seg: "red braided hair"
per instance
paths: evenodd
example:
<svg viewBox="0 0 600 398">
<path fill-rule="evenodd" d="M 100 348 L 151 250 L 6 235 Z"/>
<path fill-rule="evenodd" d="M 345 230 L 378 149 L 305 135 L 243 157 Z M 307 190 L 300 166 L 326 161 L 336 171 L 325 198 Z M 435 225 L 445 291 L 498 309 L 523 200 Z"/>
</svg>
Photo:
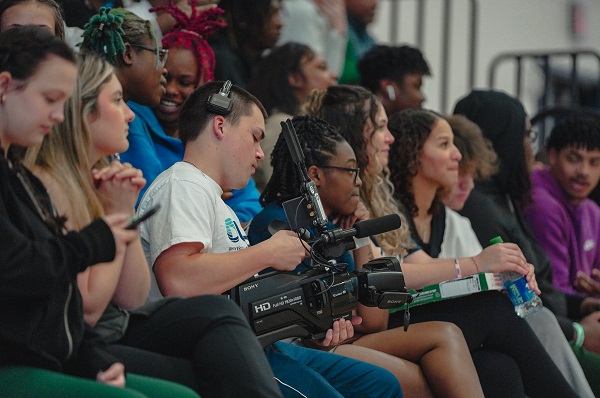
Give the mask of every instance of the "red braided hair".
<svg viewBox="0 0 600 398">
<path fill-rule="evenodd" d="M 152 7 L 149 11 L 165 11 L 175 18 L 176 23 L 171 31 L 162 37 L 162 44 L 164 48 L 178 48 L 189 49 L 193 52 L 198 64 L 198 76 L 200 80 L 204 75 L 204 81 L 207 82 L 214 80 L 215 57 L 213 50 L 205 39 L 212 34 L 218 29 L 226 26 L 226 23 L 220 18 L 225 12 L 219 8 L 212 8 L 201 12 L 197 12 L 197 6 L 198 0 L 190 0 L 192 11 L 190 16 L 187 15 L 171 1 L 165 6 Z"/>
</svg>

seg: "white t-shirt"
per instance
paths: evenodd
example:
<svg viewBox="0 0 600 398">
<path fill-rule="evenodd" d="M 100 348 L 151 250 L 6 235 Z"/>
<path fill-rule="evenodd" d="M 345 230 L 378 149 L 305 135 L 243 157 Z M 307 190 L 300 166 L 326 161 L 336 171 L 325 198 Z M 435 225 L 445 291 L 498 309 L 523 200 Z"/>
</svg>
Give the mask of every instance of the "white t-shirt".
<svg viewBox="0 0 600 398">
<path fill-rule="evenodd" d="M 473 230 L 469 219 L 459 214 L 446 206 L 445 230 L 443 240 L 438 258 L 446 258 L 469 257 L 475 256 L 481 252 L 482 248 L 476 235 Z"/>
<path fill-rule="evenodd" d="M 221 198 L 223 192 L 217 183 L 194 166 L 184 162 L 178 162 L 158 176 L 146 191 L 138 208 L 138 215 L 141 215 L 156 204 L 160 204 L 160 211 L 140 225 L 140 233 L 143 250 L 151 270 L 160 253 L 177 244 L 199 242 L 204 245 L 203 252 L 212 253 L 225 253 L 249 247 L 248 239 L 235 213 Z M 152 271 L 152 284 L 148 301 L 153 301 L 162 297 L 158 288 L 154 274 Z"/>
</svg>

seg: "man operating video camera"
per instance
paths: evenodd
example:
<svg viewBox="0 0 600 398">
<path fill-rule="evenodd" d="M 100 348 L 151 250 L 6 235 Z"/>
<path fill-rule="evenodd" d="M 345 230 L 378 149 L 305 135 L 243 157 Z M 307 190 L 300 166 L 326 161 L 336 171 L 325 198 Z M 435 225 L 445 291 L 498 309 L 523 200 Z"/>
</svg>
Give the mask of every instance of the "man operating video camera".
<svg viewBox="0 0 600 398">
<path fill-rule="evenodd" d="M 243 188 L 264 156 L 260 146 L 265 127 L 265 111 L 259 101 L 242 89 L 214 81 L 200 87 L 188 98 L 181 111 L 179 123 L 179 133 L 185 148 L 184 161 L 176 164 L 160 175 L 148 189 L 139 206 L 140 213 L 158 203 L 162 207 L 155 216 L 142 224 L 141 233 L 144 250 L 154 276 L 152 295 L 174 295 L 187 296 L 224 293 L 265 268 L 292 270 L 308 255 L 302 241 L 291 231 L 280 231 L 263 243 L 250 247 L 236 215 L 221 199 L 222 190 Z M 397 380 L 390 372 L 376 366 L 326 352 L 283 343 L 276 343 L 265 350 L 284 396 L 297 396 L 298 392 L 306 396 L 330 397 L 361 395 L 375 397 L 396 397 L 402 394 Z M 332 329 L 323 343 L 338 342 L 353 331 L 351 323 L 341 320 Z M 239 354 L 243 357 L 243 346 Z"/>
</svg>

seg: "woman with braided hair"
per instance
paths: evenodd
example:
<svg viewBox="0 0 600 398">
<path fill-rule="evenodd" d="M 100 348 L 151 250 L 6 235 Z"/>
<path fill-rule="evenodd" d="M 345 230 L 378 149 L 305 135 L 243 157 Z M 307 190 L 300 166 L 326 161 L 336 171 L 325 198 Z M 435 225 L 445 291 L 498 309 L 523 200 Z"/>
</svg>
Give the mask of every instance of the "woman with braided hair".
<svg viewBox="0 0 600 398">
<path fill-rule="evenodd" d="M 400 383 L 405 397 L 475 397 L 483 395 L 468 349 L 458 328 L 449 323 L 435 322 L 412 325 L 406 332 L 401 328 L 386 330 L 389 311 L 359 305 L 357 312 L 363 322 L 353 328 L 359 333 L 333 347 L 336 354 L 346 356 L 380 366 L 392 372 Z M 330 219 L 327 229 L 351 227 L 356 221 L 368 219 L 369 213 L 359 199 L 359 191 L 362 184 L 354 150 L 332 126 L 312 116 L 298 116 L 292 120 L 304 155 L 309 175 L 318 187 L 323 206 Z M 273 173 L 261 197 L 261 202 L 265 207 L 251 222 L 248 237 L 253 245 L 269 238 L 268 225 L 274 219 L 285 220 L 286 216 L 282 206 L 283 202 L 300 196 L 300 174 L 290 155 L 284 136 L 280 134 L 272 154 Z M 372 243 L 350 252 L 345 252 L 338 262 L 348 264 L 348 271 L 359 269 L 372 258 L 381 257 Z M 333 323 L 343 329 L 348 322 L 341 320 Z M 295 272 L 306 271 L 307 264 L 300 264 Z"/>
<path fill-rule="evenodd" d="M 403 271 L 409 288 L 420 289 L 426 285 L 456 278 L 456 270 L 453 261 L 430 258 L 419 249 L 411 238 L 405 214 L 393 197 L 394 190 L 389 178 L 388 160 L 391 146 L 395 139 L 387 128 L 387 116 L 383 107 L 376 97 L 367 90 L 358 86 L 340 85 L 330 87 L 326 90 L 316 90 L 311 93 L 302 108 L 304 113 L 315 115 L 336 127 L 337 131 L 347 140 L 357 155 L 357 164 L 360 169 L 362 182 L 360 196 L 372 216 L 380 217 L 389 214 L 399 214 L 402 220 L 401 228 L 377 236 L 382 251 L 387 255 L 404 255 Z M 512 270 L 527 276 L 534 288 L 536 287 L 532 272 L 516 245 L 506 243 L 490 246 L 474 259 L 469 258 L 459 259 L 464 268 L 461 273 L 465 276 L 479 272 L 501 272 L 505 270 Z"/>
<path fill-rule="evenodd" d="M 82 43 L 80 47 L 82 52 L 90 52 L 95 53 L 115 67 L 115 73 L 123 88 L 124 101 L 133 101 L 139 104 L 153 106 L 159 103 L 161 97 L 165 90 L 166 81 L 164 76 L 166 72 L 165 68 L 168 52 L 161 47 L 157 41 L 150 22 L 141 18 L 129 11 L 117 8 L 113 9 L 101 8 L 98 14 L 94 15 L 85 26 Z"/>
<path fill-rule="evenodd" d="M 165 77 L 161 77 L 160 84 L 155 78 L 157 73 L 148 51 L 138 50 L 144 54 L 131 53 L 131 59 L 127 57 L 127 40 L 140 43 L 140 32 L 145 32 L 143 41 L 155 40 L 150 25 L 129 12 L 120 20 L 121 10 L 102 11 L 88 23 L 86 33 L 89 38 L 83 41 L 82 49 L 90 49 L 108 59 L 115 58 L 116 74 L 123 86 L 125 100 L 137 117 L 129 125 L 129 147 L 121 156 L 121 161 L 129 163 L 142 171 L 147 183 L 138 196 L 137 203 L 141 200 L 145 190 L 161 172 L 183 158 L 183 146 L 177 134 L 177 122 L 181 105 L 194 89 L 208 81 L 212 81 L 215 62 L 213 52 L 205 39 L 225 24 L 219 19 L 223 12 L 217 8 L 198 6 L 195 0 L 191 2 L 192 12 L 189 16 L 173 4 L 155 9 L 173 16 L 177 22 L 173 30 L 162 38 L 162 48 L 158 49 L 158 44 L 146 44 L 146 50 L 151 47 L 157 48 L 157 56 L 167 53 Z M 258 193 L 254 187 L 254 183 L 252 179 L 245 189 L 233 192 L 233 197 L 227 202 L 241 217 L 242 221 L 247 221 L 259 210 Z M 139 98 L 138 90 L 147 92 L 158 87 L 160 92 Z M 105 46 L 116 51 L 105 51 Z"/>
<path fill-rule="evenodd" d="M 222 25 L 218 20 L 220 13 L 216 8 L 197 13 L 195 9 L 189 17 L 173 5 L 160 9 L 173 14 L 178 19 L 177 27 L 190 33 L 181 32 L 176 29 L 163 37 L 164 43 L 177 44 L 178 48 L 168 49 L 163 46 L 160 51 L 170 54 L 163 66 L 167 67 L 160 83 L 140 81 L 144 76 L 143 70 L 152 71 L 153 67 L 147 58 L 145 64 L 140 63 L 131 73 L 132 77 L 127 73 L 135 64 L 130 66 L 115 64 L 117 75 L 123 86 L 125 99 L 137 118 L 130 124 L 129 147 L 121 156 L 122 161 L 130 163 L 142 171 L 147 181 L 146 188 L 164 170 L 183 158 L 183 147 L 176 133 L 176 127 L 180 105 L 183 101 L 195 88 L 204 83 L 206 78 L 212 78 L 212 68 L 214 68 L 214 56 L 211 49 L 207 47 L 205 39 L 191 29 L 198 29 L 207 36 Z M 161 108 L 164 98 L 176 88 L 182 86 L 177 82 L 183 82 L 187 91 L 184 98 L 176 98 L 176 112 L 167 108 L 166 115 L 174 118 L 165 120 L 169 128 L 163 128 L 164 121 L 159 121 L 153 110 Z M 132 24 L 124 20 L 121 25 L 111 26 L 109 30 L 114 39 L 108 37 L 101 39 L 95 47 L 121 40 L 128 40 L 128 35 L 119 34 L 120 29 Z M 161 89 L 150 98 L 140 99 L 128 95 L 128 91 L 136 91 L 139 84 L 143 87 L 152 87 Z M 99 21 L 88 27 L 88 31 L 96 37 L 108 29 Z M 180 77 L 177 68 L 183 68 L 190 76 Z M 105 15 L 107 19 L 112 17 L 114 10 Z M 145 187 L 140 193 L 138 202 L 145 191 Z M 83 48 L 91 47 L 84 41 Z M 134 25 L 140 25 L 136 17 Z M 130 88 L 128 81 L 134 82 Z M 177 75 L 174 81 L 173 70 Z M 156 42 L 152 47 L 159 47 Z M 100 19 L 102 13 L 95 17 Z M 146 56 L 149 51 L 143 51 Z M 175 131 L 170 130 L 173 126 Z"/>
<path fill-rule="evenodd" d="M 521 378 L 520 372 L 538 372 L 543 366 L 551 370 L 554 380 L 564 380 L 529 327 L 517 317 L 510 302 L 498 292 L 487 292 L 476 295 L 430 304 L 429 307 L 438 305 L 444 308 L 437 311 L 428 311 L 423 307 L 413 307 L 410 318 L 414 321 L 450 321 L 460 327 L 471 352 L 484 391 L 487 396 L 523 396 L 523 382 L 531 396 L 542 396 L 537 389 L 544 384 L 549 387 L 545 377 L 538 375 Z M 384 108 L 371 93 L 360 87 L 340 85 L 312 93 L 303 107 L 305 112 L 316 115 L 335 126 L 340 134 L 346 138 L 355 151 L 362 181 L 361 197 L 373 217 L 394 213 L 403 215 L 400 206 L 393 196 L 394 190 L 389 178 L 388 161 L 391 146 L 394 139 L 387 127 L 387 118 Z M 426 285 L 457 278 L 459 269 L 463 277 L 479 272 L 499 272 L 510 270 L 525 274 L 536 291 L 537 287 L 531 270 L 517 245 L 505 243 L 490 246 L 474 257 L 458 258 L 456 268 L 453 259 L 433 259 L 417 247 L 411 238 L 408 223 L 404 220 L 404 228 L 377 237 L 382 249 L 388 255 L 404 254 L 402 268 L 408 289 L 420 289 Z M 390 315 L 390 326 L 402 325 L 402 311 Z M 521 330 L 517 333 L 501 323 L 508 318 Z M 566 383 L 557 382 L 567 396 L 574 396 Z M 497 383 L 497 369 L 504 369 L 503 382 Z M 547 358 L 543 365 L 537 358 Z"/>
<path fill-rule="evenodd" d="M 178 138 L 177 124 L 181 105 L 194 89 L 205 83 L 214 80 L 215 56 L 213 51 L 206 40 L 216 31 L 226 25 L 221 18 L 223 11 L 218 8 L 210 8 L 203 11 L 198 11 L 197 0 L 191 0 L 192 13 L 188 16 L 171 2 L 168 6 L 155 7 L 150 10 L 156 12 L 163 11 L 173 16 L 176 21 L 176 26 L 162 38 L 163 47 L 170 51 L 170 59 L 167 65 L 167 81 L 166 92 L 162 97 L 159 106 L 153 109 L 167 137 Z M 179 156 L 176 161 L 182 160 Z"/>
</svg>

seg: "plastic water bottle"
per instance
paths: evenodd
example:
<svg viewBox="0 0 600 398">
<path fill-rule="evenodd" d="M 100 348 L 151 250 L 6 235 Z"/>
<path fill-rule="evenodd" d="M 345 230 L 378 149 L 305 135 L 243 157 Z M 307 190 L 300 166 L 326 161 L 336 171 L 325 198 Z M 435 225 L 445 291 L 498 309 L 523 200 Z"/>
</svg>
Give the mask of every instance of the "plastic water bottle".
<svg viewBox="0 0 600 398">
<path fill-rule="evenodd" d="M 523 318 L 531 314 L 535 313 L 538 309 L 542 307 L 542 302 L 538 295 L 530 289 L 525 276 L 513 271 L 507 271 L 500 274 L 505 288 L 515 308 L 517 315 Z M 501 243 L 503 242 L 502 238 L 498 236 L 490 240 L 491 244 Z"/>
</svg>

